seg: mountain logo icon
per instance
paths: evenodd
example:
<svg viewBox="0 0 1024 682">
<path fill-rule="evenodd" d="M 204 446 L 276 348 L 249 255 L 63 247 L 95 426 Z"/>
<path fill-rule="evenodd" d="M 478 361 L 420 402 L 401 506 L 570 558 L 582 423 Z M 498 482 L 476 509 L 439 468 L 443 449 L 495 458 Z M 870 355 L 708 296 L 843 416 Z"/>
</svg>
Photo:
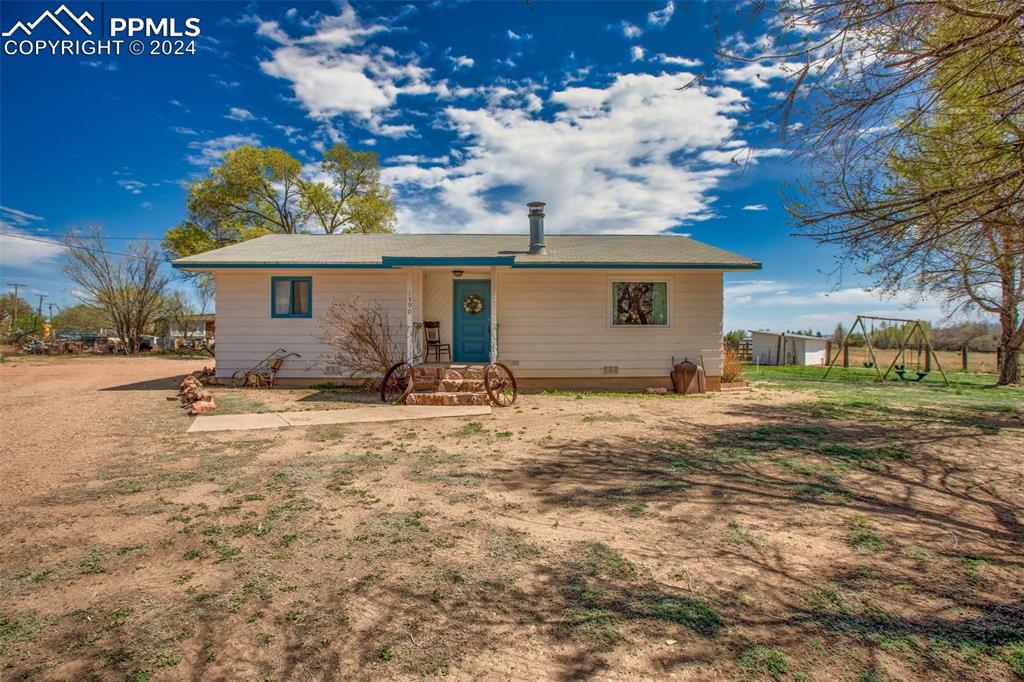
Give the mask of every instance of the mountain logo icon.
<svg viewBox="0 0 1024 682">
<path fill-rule="evenodd" d="M 26 36 L 31 36 L 34 29 L 47 19 L 54 24 L 67 36 L 73 35 L 61 20 L 57 17 L 63 14 L 65 21 L 76 26 L 87 35 L 91 36 L 92 32 L 83 20 L 94 21 L 93 15 L 87 11 L 77 17 L 66 5 L 62 4 L 56 11 L 46 10 L 32 22 L 25 22 L 19 21 L 7 31 L 2 33 L 2 37 L 11 37 L 20 30 Z"/>
</svg>

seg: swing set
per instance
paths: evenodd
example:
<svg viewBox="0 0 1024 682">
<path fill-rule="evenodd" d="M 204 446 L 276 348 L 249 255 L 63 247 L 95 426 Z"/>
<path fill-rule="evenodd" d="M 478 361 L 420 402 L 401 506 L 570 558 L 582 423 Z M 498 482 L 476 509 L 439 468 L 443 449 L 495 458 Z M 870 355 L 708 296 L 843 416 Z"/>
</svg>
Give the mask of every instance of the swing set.
<svg viewBox="0 0 1024 682">
<path fill-rule="evenodd" d="M 946 385 L 951 385 L 929 340 L 921 321 L 905 319 L 859 315 L 843 337 L 839 351 L 831 359 L 823 380 L 827 377 L 842 355 L 844 359 L 844 366 L 848 366 L 849 344 L 852 335 L 859 325 L 863 333 L 870 361 L 864 363 L 865 367 L 875 369 L 880 381 L 886 381 L 890 373 L 894 373 L 903 382 L 920 382 L 931 373 L 932 359 Z M 884 373 L 879 366 L 872 344 L 877 321 L 884 331 L 896 327 L 898 341 L 897 352 Z M 909 364 L 914 364 L 914 369 L 910 368 Z"/>
</svg>

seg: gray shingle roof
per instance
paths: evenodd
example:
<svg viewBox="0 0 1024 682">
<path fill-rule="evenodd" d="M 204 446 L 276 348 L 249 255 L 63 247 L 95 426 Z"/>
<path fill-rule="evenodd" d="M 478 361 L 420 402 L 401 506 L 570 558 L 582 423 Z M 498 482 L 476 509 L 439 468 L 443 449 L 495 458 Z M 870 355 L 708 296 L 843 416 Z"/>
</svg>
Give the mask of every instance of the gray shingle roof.
<svg viewBox="0 0 1024 682">
<path fill-rule="evenodd" d="M 274 234 L 173 261 L 175 267 L 200 270 L 222 267 L 331 267 L 387 267 L 391 265 L 432 264 L 438 265 L 457 264 L 506 264 L 515 267 L 602 267 L 635 265 L 642 267 L 736 269 L 760 269 L 760 263 L 680 235 L 546 235 L 547 255 L 528 254 L 528 236 L 521 234 L 346 234 L 337 235 L 309 234 L 286 235 Z"/>
</svg>

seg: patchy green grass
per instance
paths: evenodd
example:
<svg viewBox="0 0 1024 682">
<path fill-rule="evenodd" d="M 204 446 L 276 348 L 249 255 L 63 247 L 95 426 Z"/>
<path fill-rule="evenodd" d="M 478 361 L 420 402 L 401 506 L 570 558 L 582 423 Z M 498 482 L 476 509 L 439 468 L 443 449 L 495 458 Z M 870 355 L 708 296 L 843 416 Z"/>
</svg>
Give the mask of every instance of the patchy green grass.
<svg viewBox="0 0 1024 682">
<path fill-rule="evenodd" d="M 779 647 L 757 645 L 749 648 L 742 652 L 738 660 L 738 665 L 741 671 L 748 677 L 763 678 L 769 678 L 773 680 L 783 680 L 789 671 L 789 663 L 786 655 Z"/>
<path fill-rule="evenodd" d="M 127 434 L 95 475 L 56 484 L 54 491 L 24 506 L 25 523 L 8 518 L 9 543 L 0 570 L 0 676 L 42 680 L 74 658 L 77 679 L 168 679 L 223 676 L 225 669 L 251 679 L 284 679 L 306 671 L 345 669 L 362 678 L 468 678 L 467 661 L 518 665 L 526 648 L 558 679 L 700 676 L 801 682 L 812 671 L 846 680 L 1004 679 L 1024 675 L 1024 630 L 1017 606 L 1020 583 L 1014 510 L 1021 505 L 1015 456 L 1022 434 L 1015 392 L 966 383 L 874 386 L 860 378 L 821 383 L 803 369 L 768 368 L 750 391 L 712 396 L 703 404 L 673 402 L 678 396 L 608 393 L 524 395 L 520 404 L 486 419 L 297 429 L 260 437 L 232 434 L 197 437 L 176 432 Z M 313 392 L 249 393 L 276 409 L 294 396 L 322 397 L 341 391 L 325 385 Z M 261 650 L 262 668 L 232 653 L 231 641 Z M 159 403 L 144 408 L 158 425 L 162 407 L 178 417 L 177 406 Z M 74 610 L 47 615 L 75 594 Z"/>
<path fill-rule="evenodd" d="M 847 544 L 856 549 L 860 550 L 881 551 L 885 549 L 886 545 L 884 541 L 875 531 L 870 518 L 863 515 L 854 515 L 847 522 L 846 538 Z"/>
<path fill-rule="evenodd" d="M 269 412 L 270 408 L 265 402 L 255 399 L 248 395 L 245 389 L 218 391 L 215 397 L 217 407 L 216 414 L 244 414 Z"/>
<path fill-rule="evenodd" d="M 486 435 L 488 433 L 488 429 L 480 422 L 476 421 L 471 421 L 466 423 L 454 432 L 455 437 L 469 437 Z"/>
<path fill-rule="evenodd" d="M 585 642 L 601 650 L 611 650 L 633 630 L 661 623 L 682 626 L 700 635 L 711 638 L 715 637 L 723 625 L 723 619 L 715 609 L 703 601 L 687 595 L 669 593 L 655 583 L 635 564 L 604 543 L 588 542 L 577 546 L 574 560 L 569 563 L 563 582 L 562 593 L 565 603 L 564 618 L 559 629 L 572 639 Z"/>
</svg>

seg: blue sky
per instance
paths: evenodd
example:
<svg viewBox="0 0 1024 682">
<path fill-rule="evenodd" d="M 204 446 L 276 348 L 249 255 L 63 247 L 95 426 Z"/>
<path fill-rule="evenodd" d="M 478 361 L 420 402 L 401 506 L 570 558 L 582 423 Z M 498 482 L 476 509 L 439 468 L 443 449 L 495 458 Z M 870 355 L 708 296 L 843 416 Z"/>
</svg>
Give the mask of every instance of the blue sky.
<svg viewBox="0 0 1024 682">
<path fill-rule="evenodd" d="M 729 18 L 715 22 L 715 2 L 536 2 L 303 3 L 66 2 L 75 15 L 201 19 L 195 55 L 0 55 L 0 203 L 3 207 L 0 258 L 3 282 L 18 281 L 62 304 L 73 303 L 72 289 L 56 271 L 59 248 L 22 237 L 54 238 L 73 226 L 100 223 L 112 237 L 112 249 L 129 238 L 158 238 L 183 217 L 184 184 L 203 174 L 222 152 L 244 143 L 281 146 L 314 168 L 322 148 L 337 140 L 379 152 L 398 204 L 401 232 L 522 232 L 526 240 L 525 201 L 546 200 L 548 232 L 681 233 L 762 261 L 761 273 L 727 275 L 726 328 L 819 328 L 825 331 L 856 313 L 903 311 L 910 294 L 885 301 L 860 288 L 865 281 L 848 272 L 840 283 L 830 278 L 835 254 L 791 233 L 778 193 L 782 183 L 800 178 L 806 162 L 791 159 L 779 135 L 777 106 L 785 85 L 786 65 L 722 63 L 714 54 L 722 44 L 741 50 L 764 31 Z M 61 3 L 0 3 L 0 24 L 4 31 Z M 916 314 L 932 319 L 942 317 L 936 304 L 925 301 Z M 61 38 L 55 27 L 40 25 L 35 36 Z M 679 90 L 703 73 L 702 86 Z"/>
</svg>

